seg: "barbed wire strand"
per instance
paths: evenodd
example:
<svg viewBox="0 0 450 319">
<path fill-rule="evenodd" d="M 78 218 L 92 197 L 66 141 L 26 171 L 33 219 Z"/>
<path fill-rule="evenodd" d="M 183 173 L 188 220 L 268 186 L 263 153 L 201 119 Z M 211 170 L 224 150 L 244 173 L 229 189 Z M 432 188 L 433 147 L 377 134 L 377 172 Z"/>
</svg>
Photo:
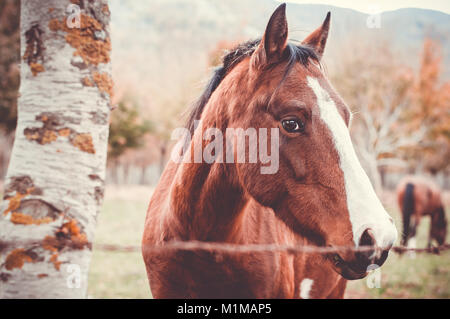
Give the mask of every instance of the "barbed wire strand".
<svg viewBox="0 0 450 319">
<path fill-rule="evenodd" d="M 368 246 L 356 247 L 330 247 L 308 246 L 297 246 L 281 244 L 235 244 L 215 242 L 187 241 L 170 241 L 160 245 L 147 245 L 143 247 L 135 245 L 120 245 L 99 243 L 94 245 L 94 249 L 105 251 L 118 252 L 162 252 L 171 250 L 194 251 L 205 251 L 221 253 L 241 253 L 264 252 L 273 252 L 294 254 L 309 253 L 329 254 L 343 252 L 364 252 L 371 251 L 375 248 Z M 419 248 L 411 248 L 400 246 L 391 247 L 391 251 L 398 253 L 414 252 L 419 253 L 438 254 L 444 251 L 450 250 L 450 244 L 445 244 L 437 247 Z"/>
</svg>

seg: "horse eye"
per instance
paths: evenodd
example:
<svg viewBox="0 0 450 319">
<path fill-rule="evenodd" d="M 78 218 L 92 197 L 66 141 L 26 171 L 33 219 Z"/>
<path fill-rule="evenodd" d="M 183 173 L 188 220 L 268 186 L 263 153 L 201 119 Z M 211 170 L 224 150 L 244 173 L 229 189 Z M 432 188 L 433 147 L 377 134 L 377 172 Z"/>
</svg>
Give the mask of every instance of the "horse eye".
<svg viewBox="0 0 450 319">
<path fill-rule="evenodd" d="M 290 119 L 286 120 L 282 120 L 282 125 L 285 130 L 290 133 L 294 133 L 303 132 L 305 127 L 303 122 L 297 119 Z"/>
</svg>

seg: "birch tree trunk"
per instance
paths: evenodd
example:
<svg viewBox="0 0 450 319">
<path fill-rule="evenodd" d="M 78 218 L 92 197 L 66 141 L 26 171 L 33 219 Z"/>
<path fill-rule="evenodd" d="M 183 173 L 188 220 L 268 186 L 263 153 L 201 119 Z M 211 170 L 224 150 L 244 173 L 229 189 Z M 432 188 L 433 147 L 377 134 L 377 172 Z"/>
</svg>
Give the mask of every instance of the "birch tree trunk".
<svg viewBox="0 0 450 319">
<path fill-rule="evenodd" d="M 97 215 L 103 198 L 110 104 L 112 86 L 110 61 L 109 10 L 106 0 L 45 0 L 21 0 L 21 82 L 18 106 L 18 123 L 13 149 L 5 183 L 4 200 L 0 206 L 0 298 L 85 298 L 87 290 L 87 279 Z"/>
</svg>

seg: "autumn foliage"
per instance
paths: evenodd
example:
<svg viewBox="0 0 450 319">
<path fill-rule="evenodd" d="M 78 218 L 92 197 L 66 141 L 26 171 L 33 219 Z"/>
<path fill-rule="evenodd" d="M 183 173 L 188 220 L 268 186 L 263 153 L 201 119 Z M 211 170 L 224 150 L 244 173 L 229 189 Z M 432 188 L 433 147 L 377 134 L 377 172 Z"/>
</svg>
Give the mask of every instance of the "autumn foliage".
<svg viewBox="0 0 450 319">
<path fill-rule="evenodd" d="M 440 44 L 428 38 L 424 41 L 421 59 L 421 64 L 419 72 L 414 88 L 414 109 L 411 113 L 411 129 L 417 129 L 422 126 L 427 126 L 427 134 L 424 139 L 424 146 L 422 155 L 415 153 L 416 157 L 422 157 L 424 167 L 433 173 L 449 168 L 450 148 L 450 81 L 442 82 L 441 77 L 443 67 L 442 62 L 442 50 Z"/>
</svg>

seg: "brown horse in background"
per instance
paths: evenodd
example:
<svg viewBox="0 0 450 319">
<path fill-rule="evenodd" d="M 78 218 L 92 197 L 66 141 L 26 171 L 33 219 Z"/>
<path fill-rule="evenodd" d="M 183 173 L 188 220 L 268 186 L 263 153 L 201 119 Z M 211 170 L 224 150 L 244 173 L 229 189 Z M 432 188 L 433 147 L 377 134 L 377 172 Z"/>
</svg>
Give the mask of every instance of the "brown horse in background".
<svg viewBox="0 0 450 319">
<path fill-rule="evenodd" d="M 330 25 L 329 12 L 323 24 L 300 44 L 289 43 L 285 7 L 283 3 L 271 16 L 262 39 L 241 44 L 224 58 L 222 67 L 218 68 L 193 111 L 186 128 L 190 136 L 182 162 L 170 160 L 149 204 L 142 243 L 142 250 L 152 293 L 157 298 L 343 298 L 347 279 L 360 279 L 367 275 L 368 266 L 383 264 L 397 236 L 395 225 L 381 204 L 355 154 L 348 129 L 351 118 L 350 110 L 328 81 L 320 64 Z M 217 253 L 213 251 L 151 250 L 145 248 L 175 240 L 188 241 L 222 242 L 245 245 L 249 244 L 314 245 L 324 247 L 370 247 L 371 251 L 361 252 L 350 250 L 332 254 L 305 253 L 294 255 L 279 252 Z M 230 127 L 247 133 L 256 128 L 269 131 L 270 154 L 279 159 L 274 172 L 266 173 L 268 163 L 260 159 L 250 160 L 250 150 L 243 161 L 228 162 L 230 150 L 232 160 L 236 158 L 237 136 L 233 135 L 231 148 L 217 138 Z M 208 152 L 212 141 L 216 142 L 212 161 L 195 158 L 200 144 L 200 155 Z M 261 152 L 263 140 L 243 136 L 247 140 Z M 215 128 L 215 135 L 211 136 L 211 128 Z"/>
<path fill-rule="evenodd" d="M 402 213 L 403 224 L 402 245 L 414 248 L 416 247 L 415 239 L 416 231 L 422 217 L 425 216 L 430 216 L 431 222 L 428 243 L 428 247 L 432 247 L 432 241 L 435 240 L 439 246 L 445 243 L 447 231 L 447 222 L 443 202 L 441 196 L 441 191 L 438 185 L 428 178 L 416 176 L 406 176 L 400 182 L 397 187 L 397 194 L 398 204 Z"/>
</svg>

